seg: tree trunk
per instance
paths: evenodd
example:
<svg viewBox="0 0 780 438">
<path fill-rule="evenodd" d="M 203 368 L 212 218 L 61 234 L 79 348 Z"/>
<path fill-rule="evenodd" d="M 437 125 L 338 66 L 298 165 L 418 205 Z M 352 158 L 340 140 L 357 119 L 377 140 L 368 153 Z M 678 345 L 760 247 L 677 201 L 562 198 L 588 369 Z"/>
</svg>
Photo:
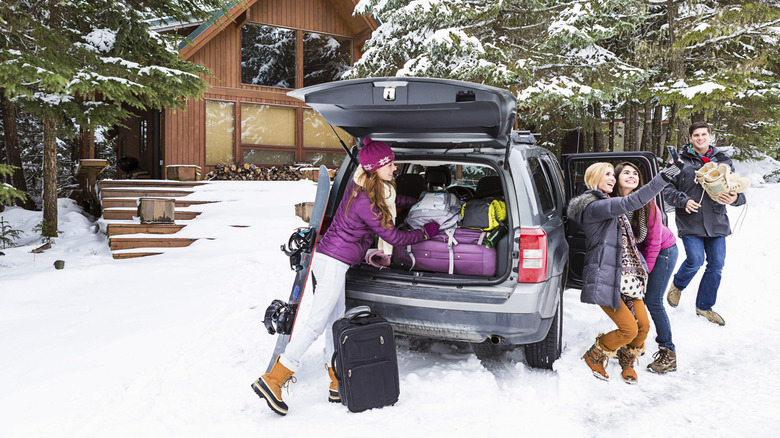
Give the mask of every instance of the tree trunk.
<svg viewBox="0 0 780 438">
<path fill-rule="evenodd" d="M 652 111 L 654 98 L 651 97 L 646 100 L 644 104 L 644 118 L 643 122 L 642 131 L 641 150 L 655 152 L 652 143 Z"/>
<path fill-rule="evenodd" d="M 2 114 L 4 129 L 5 146 L 7 159 L 8 164 L 17 168 L 12 175 L 10 183 L 16 189 L 26 193 L 28 192 L 24 175 L 22 163 L 19 150 L 19 143 L 17 123 L 17 110 L 15 104 L 8 100 L 4 94 L 0 93 L 0 101 L 2 108 Z M 31 210 L 35 208 L 35 204 L 28 195 L 25 200 L 16 200 L 17 205 L 21 206 L 26 209 Z"/>
<path fill-rule="evenodd" d="M 56 132 L 57 124 L 53 115 L 47 113 L 44 117 L 44 143 L 43 176 L 44 180 L 43 189 L 43 223 L 42 236 L 47 237 L 57 237 L 58 220 L 57 203 L 57 153 Z"/>
<path fill-rule="evenodd" d="M 670 110 L 666 132 L 665 138 L 666 144 L 671 145 L 676 147 L 680 145 L 675 142 L 675 132 L 677 112 L 678 107 L 677 103 L 674 103 Z"/>
<path fill-rule="evenodd" d="M 604 138 L 602 126 L 602 106 L 600 102 L 594 102 L 593 107 L 593 111 L 594 117 L 596 121 L 596 127 L 595 131 L 594 140 L 595 149 L 597 152 L 601 152 L 605 151 L 604 144 Z"/>
<path fill-rule="evenodd" d="M 581 132 L 582 133 L 583 149 L 585 152 L 589 153 L 594 151 L 593 146 L 593 133 L 588 127 L 584 127 Z"/>
<path fill-rule="evenodd" d="M 613 113 L 610 117 L 609 122 L 608 145 L 608 151 L 610 152 L 614 152 L 615 129 L 615 120 L 614 115 Z"/>
<path fill-rule="evenodd" d="M 689 143 L 689 137 L 688 129 L 691 123 L 688 117 L 683 118 L 677 118 L 677 130 L 678 128 L 677 137 L 677 141 L 679 145 L 683 145 Z"/>
<path fill-rule="evenodd" d="M 636 124 L 635 122 L 636 118 L 635 107 L 633 102 L 629 100 L 626 103 L 626 115 L 625 130 L 624 147 L 624 151 L 635 151 L 636 131 Z"/>
<path fill-rule="evenodd" d="M 665 157 L 664 150 L 662 147 L 662 124 L 663 108 L 657 101 L 654 107 L 652 123 L 652 149 L 655 155 L 659 157 Z"/>
</svg>

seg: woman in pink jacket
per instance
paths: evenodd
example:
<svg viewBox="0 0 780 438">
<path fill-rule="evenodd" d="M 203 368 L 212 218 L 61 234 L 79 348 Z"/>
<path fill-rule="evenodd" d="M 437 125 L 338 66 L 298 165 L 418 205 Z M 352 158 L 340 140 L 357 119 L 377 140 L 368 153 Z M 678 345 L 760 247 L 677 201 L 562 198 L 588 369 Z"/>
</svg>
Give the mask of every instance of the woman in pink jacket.
<svg viewBox="0 0 780 438">
<path fill-rule="evenodd" d="M 637 242 L 637 247 L 647 263 L 649 274 L 644 301 L 656 328 L 659 351 L 654 354 L 654 361 L 647 366 L 649 370 L 661 374 L 676 370 L 676 354 L 673 342 L 670 323 L 663 304 L 663 297 L 677 261 L 678 250 L 673 232 L 663 224 L 661 211 L 652 201 L 640 209 L 627 213 Z M 614 167 L 617 178 L 615 195 L 626 196 L 643 185 L 641 174 L 635 164 L 625 162 Z"/>
</svg>

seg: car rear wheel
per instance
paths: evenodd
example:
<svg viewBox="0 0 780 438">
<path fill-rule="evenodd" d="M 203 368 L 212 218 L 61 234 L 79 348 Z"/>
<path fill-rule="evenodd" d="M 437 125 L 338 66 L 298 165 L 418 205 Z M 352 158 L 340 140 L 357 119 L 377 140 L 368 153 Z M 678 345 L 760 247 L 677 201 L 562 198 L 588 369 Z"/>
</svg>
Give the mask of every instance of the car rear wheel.
<svg viewBox="0 0 780 438">
<path fill-rule="evenodd" d="M 535 368 L 552 369 L 552 364 L 561 356 L 562 350 L 563 316 L 562 312 L 563 306 L 563 298 L 562 293 L 559 293 L 559 300 L 551 326 L 546 337 L 542 341 L 524 346 L 526 360 L 529 366 Z"/>
</svg>

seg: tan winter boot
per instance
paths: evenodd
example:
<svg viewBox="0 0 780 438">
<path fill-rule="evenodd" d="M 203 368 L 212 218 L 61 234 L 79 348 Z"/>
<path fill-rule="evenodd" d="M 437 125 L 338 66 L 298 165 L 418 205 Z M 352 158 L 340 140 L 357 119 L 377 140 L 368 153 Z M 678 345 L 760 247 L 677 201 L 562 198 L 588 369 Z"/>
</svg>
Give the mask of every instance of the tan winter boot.
<svg viewBox="0 0 780 438">
<path fill-rule="evenodd" d="M 608 380 L 609 376 L 606 371 L 605 368 L 608 363 L 608 359 L 611 357 L 615 357 L 617 351 L 606 349 L 601 343 L 601 338 L 604 334 L 599 334 L 596 339 L 596 341 L 582 357 L 591 370 L 594 376 L 602 380 Z"/>
<path fill-rule="evenodd" d="M 705 318 L 709 321 L 720 326 L 725 326 L 725 320 L 716 312 L 712 310 L 706 311 L 701 310 L 697 308 L 696 310 L 696 314 Z"/>
<path fill-rule="evenodd" d="M 646 366 L 650 371 L 661 374 L 676 371 L 676 354 L 673 350 L 663 347 L 659 347 L 659 351 L 653 355 L 654 361 Z"/>
<path fill-rule="evenodd" d="M 328 372 L 331 380 L 329 387 L 329 394 L 328 401 L 334 403 L 341 403 L 341 399 L 339 393 L 338 386 L 338 382 L 335 376 L 334 369 L 331 367 L 327 367 Z"/>
<path fill-rule="evenodd" d="M 633 367 L 634 363 L 638 361 L 638 357 L 644 352 L 644 344 L 640 347 L 629 347 L 625 346 L 618 349 L 617 354 L 618 360 L 622 370 L 622 377 L 624 382 L 630 384 L 636 384 L 638 381 L 638 377 Z"/>
<path fill-rule="evenodd" d="M 677 288 L 674 284 L 671 284 L 667 294 L 667 301 L 672 308 L 677 307 L 679 303 L 682 291 L 682 290 Z"/>
<path fill-rule="evenodd" d="M 276 360 L 270 372 L 263 375 L 252 384 L 252 388 L 257 395 L 265 399 L 269 407 L 276 413 L 283 416 L 287 414 L 288 410 L 288 406 L 283 402 L 281 393 L 282 387 L 286 385 L 289 380 L 294 384 L 296 380 L 293 376 L 294 372 L 290 370 L 280 363 L 280 356 L 277 356 Z"/>
</svg>

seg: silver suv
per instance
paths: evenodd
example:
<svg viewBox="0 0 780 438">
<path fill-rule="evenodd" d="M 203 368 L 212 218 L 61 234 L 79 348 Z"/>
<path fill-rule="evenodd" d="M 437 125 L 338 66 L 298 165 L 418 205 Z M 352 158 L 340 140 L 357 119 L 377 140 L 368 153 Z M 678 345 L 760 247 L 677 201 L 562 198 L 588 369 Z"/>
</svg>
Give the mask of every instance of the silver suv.
<svg viewBox="0 0 780 438">
<path fill-rule="evenodd" d="M 506 204 L 508 232 L 497 244 L 496 272 L 489 276 L 473 276 L 421 271 L 392 267 L 380 270 L 366 265 L 352 267 L 347 274 L 346 290 L 347 306 L 368 305 L 393 324 L 397 333 L 430 338 L 469 342 L 476 346 L 475 353 L 508 345 L 523 345 L 527 362 L 531 367 L 550 368 L 562 351 L 562 294 L 566 283 L 569 252 L 564 221 L 564 178 L 557 160 L 548 150 L 536 146 L 534 136 L 528 132 L 513 131 L 517 101 L 509 91 L 473 83 L 425 78 L 372 78 L 329 83 L 292 91 L 290 95 L 304 101 L 333 125 L 341 128 L 355 138 L 355 146 L 347 148 L 348 156 L 335 177 L 326 216 L 332 218 L 357 165 L 357 151 L 365 136 L 386 142 L 393 148 L 399 170 L 397 178 L 398 192 L 415 197 L 435 183 L 465 201 L 484 196 L 502 196 Z"/>
</svg>

